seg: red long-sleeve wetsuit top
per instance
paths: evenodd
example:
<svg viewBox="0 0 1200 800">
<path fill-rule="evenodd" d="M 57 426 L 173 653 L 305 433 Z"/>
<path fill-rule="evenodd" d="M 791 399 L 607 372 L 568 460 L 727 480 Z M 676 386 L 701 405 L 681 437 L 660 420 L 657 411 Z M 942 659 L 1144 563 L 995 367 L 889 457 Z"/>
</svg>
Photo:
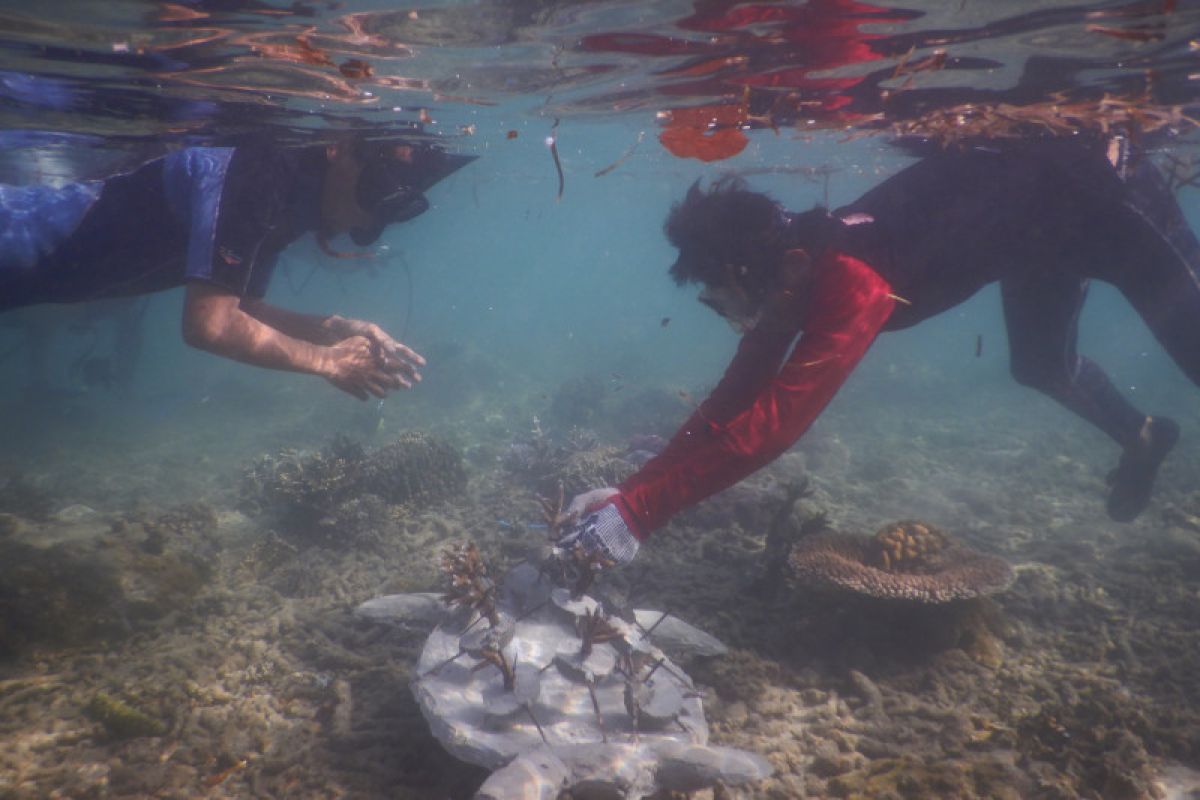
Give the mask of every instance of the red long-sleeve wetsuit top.
<svg viewBox="0 0 1200 800">
<path fill-rule="evenodd" d="M 743 337 L 736 354 L 718 386 L 671 440 L 666 449 L 618 487 L 617 507 L 640 539 L 662 526 L 676 513 L 741 480 L 782 454 L 809 428 L 861 359 L 890 316 L 896 303 L 889 283 L 864 262 L 831 249 L 818 261 L 812 285 L 787 321 L 764 321 Z M 804 332 L 787 360 L 780 363 L 802 326 Z"/>
</svg>

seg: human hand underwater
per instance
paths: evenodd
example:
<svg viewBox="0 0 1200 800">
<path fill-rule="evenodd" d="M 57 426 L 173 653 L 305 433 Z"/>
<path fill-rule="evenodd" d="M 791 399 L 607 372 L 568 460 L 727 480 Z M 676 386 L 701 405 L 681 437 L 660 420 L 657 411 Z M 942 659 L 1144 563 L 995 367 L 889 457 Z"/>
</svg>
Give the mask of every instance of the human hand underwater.
<svg viewBox="0 0 1200 800">
<path fill-rule="evenodd" d="M 362 400 L 366 400 L 372 395 L 381 399 L 393 390 L 412 387 L 411 379 L 382 356 L 379 346 L 365 336 L 351 336 L 326 349 L 320 373 L 336 387 Z M 411 374 L 419 378 L 414 369 Z"/>
<path fill-rule="evenodd" d="M 619 508 L 619 491 L 613 488 L 603 488 L 577 495 L 559 518 L 558 523 L 566 527 L 566 531 L 555 544 L 555 551 L 561 559 L 570 556 L 576 560 L 583 560 L 602 567 L 626 565 L 634 559 L 640 546 L 639 539 Z"/>
<path fill-rule="evenodd" d="M 325 326 L 333 336 L 336 344 L 352 337 L 362 337 L 371 341 L 385 369 L 400 375 L 403 385 L 407 388 L 422 379 L 418 369 L 426 364 L 425 359 L 418 353 L 394 339 L 378 325 L 368 321 L 346 318 L 334 315 L 325 320 Z"/>
</svg>

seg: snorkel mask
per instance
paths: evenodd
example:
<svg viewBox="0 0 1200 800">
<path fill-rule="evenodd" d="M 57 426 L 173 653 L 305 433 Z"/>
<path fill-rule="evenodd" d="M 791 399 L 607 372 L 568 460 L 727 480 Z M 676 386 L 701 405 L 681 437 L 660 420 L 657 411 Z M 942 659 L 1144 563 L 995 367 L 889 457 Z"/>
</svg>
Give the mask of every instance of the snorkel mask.
<svg viewBox="0 0 1200 800">
<path fill-rule="evenodd" d="M 371 141 L 363 140 L 356 145 L 356 154 L 362 165 L 356 188 L 356 199 L 360 207 L 368 212 L 372 220 L 365 226 L 352 228 L 348 233 L 356 245 L 363 247 L 373 244 L 388 225 L 413 219 L 428 209 L 429 204 L 423 193 L 441 180 L 472 161 L 477 157 L 447 153 L 436 145 L 398 140 Z"/>
</svg>

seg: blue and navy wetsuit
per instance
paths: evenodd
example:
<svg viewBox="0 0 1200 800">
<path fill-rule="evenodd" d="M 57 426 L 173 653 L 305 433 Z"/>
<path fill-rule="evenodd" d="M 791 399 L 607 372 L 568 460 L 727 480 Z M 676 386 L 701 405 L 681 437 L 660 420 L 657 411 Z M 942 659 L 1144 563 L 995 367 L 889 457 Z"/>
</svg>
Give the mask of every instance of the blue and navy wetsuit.
<svg viewBox="0 0 1200 800">
<path fill-rule="evenodd" d="M 189 280 L 216 284 L 239 296 L 263 297 L 279 252 L 303 233 L 317 228 L 319 216 L 320 154 L 252 145 L 238 148 L 187 148 L 102 181 L 74 183 L 57 189 L 45 186 L 0 186 L 0 311 L 38 303 L 67 303 L 143 294 L 180 286 Z"/>
</svg>

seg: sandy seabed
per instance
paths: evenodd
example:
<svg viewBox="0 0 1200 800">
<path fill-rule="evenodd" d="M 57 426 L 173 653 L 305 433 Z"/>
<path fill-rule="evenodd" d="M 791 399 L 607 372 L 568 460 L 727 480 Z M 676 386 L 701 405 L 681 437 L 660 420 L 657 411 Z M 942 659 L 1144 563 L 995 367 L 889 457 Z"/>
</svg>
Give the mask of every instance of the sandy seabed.
<svg viewBox="0 0 1200 800">
<path fill-rule="evenodd" d="M 1025 409 L 996 406 L 950 416 L 883 410 L 867 417 L 831 410 L 796 448 L 750 480 L 682 515 L 650 541 L 632 566 L 604 578 L 608 590 L 639 605 L 670 610 L 727 642 L 729 656 L 687 664 L 703 690 L 713 742 L 759 752 L 772 762 L 776 774 L 762 785 L 716 795 L 780 798 L 1200 798 L 1200 671 L 1200 455 L 1186 438 L 1163 470 L 1154 504 L 1134 525 L 1113 524 L 1103 514 L 1104 475 L 1117 456 L 1098 436 L 1057 415 L 1030 420 Z M 355 605 L 378 594 L 440 590 L 439 555 L 448 544 L 473 539 L 496 570 L 536 553 L 543 543 L 536 497 L 499 463 L 506 439 L 528 426 L 517 411 L 470 416 L 448 429 L 467 454 L 470 481 L 464 496 L 421 508 L 389 508 L 366 536 L 300 538 L 261 506 L 247 505 L 241 472 L 253 458 L 285 447 L 321 446 L 305 419 L 239 422 L 232 407 L 204 409 L 183 435 L 160 426 L 88 437 L 67 429 L 21 464 L 22 481 L 46 488 L 42 505 L 21 505 L 22 493 L 1 494 L 0 540 L 7 554 L 0 605 L 23 614 L 24 628 L 6 619 L 7 656 L 0 663 L 0 798 L 96 797 L 467 798 L 486 775 L 449 757 L 432 737 L 408 689 L 425 630 L 374 626 L 351 615 Z M 1009 559 L 1017 581 L 1005 594 L 946 607 L 910 607 L 792 586 L 766 600 L 749 589 L 760 572 L 764 533 L 792 482 L 806 474 L 817 491 L 794 506 L 791 525 L 822 512 L 838 531 L 870 533 L 891 519 L 926 519 L 974 548 Z M 1200 417 L 1183 421 L 1186 437 L 1200 429 Z"/>
</svg>

